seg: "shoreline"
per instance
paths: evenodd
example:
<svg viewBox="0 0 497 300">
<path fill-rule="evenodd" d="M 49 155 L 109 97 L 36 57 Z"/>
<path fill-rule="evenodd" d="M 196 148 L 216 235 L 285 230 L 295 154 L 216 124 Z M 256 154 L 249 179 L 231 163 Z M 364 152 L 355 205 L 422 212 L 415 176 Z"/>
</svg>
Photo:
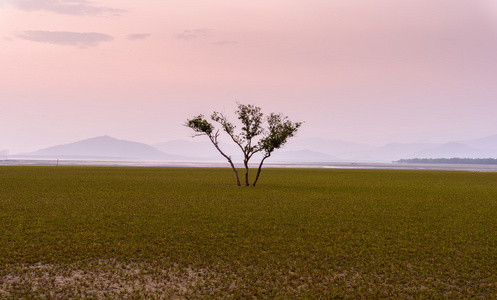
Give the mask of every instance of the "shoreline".
<svg viewBox="0 0 497 300">
<path fill-rule="evenodd" d="M 383 162 L 266 162 L 263 167 L 268 168 L 300 168 L 323 169 L 374 169 L 397 170 L 429 170 L 454 171 L 497 172 L 497 165 L 483 164 L 443 164 L 421 163 L 399 163 L 393 162 L 389 163 Z M 204 168 L 229 168 L 228 163 L 219 161 L 158 161 L 146 160 L 92 159 L 28 159 L 9 158 L 5 159 L 0 159 L 0 166 L 85 166 L 130 167 L 181 167 Z M 258 163 L 252 163 L 249 167 L 254 168 L 258 167 Z M 244 166 L 240 163 L 235 163 L 236 168 Z"/>
</svg>

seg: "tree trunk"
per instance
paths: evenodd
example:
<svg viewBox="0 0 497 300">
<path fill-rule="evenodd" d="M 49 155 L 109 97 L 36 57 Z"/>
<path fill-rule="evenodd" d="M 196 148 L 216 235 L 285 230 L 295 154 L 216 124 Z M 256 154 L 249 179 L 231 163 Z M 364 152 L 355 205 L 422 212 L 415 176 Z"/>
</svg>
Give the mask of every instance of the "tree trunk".
<svg viewBox="0 0 497 300">
<path fill-rule="evenodd" d="M 257 174 L 255 180 L 253 184 L 253 186 L 256 186 L 256 184 L 260 175 L 262 167 L 263 164 L 265 159 L 269 157 L 271 155 L 267 155 L 265 156 L 264 156 L 260 163 L 260 165 L 259 165 Z"/>
<path fill-rule="evenodd" d="M 246 158 L 244 159 L 245 173 L 245 185 L 247 186 L 251 185 L 249 183 L 248 173 L 249 175 L 248 159 Z"/>
<path fill-rule="evenodd" d="M 241 185 L 237 171 L 232 161 L 229 157 L 226 157 L 228 160 L 235 174 L 238 187 L 239 186 L 241 186 Z"/>
<path fill-rule="evenodd" d="M 238 186 L 242 186 L 241 185 L 239 178 L 238 173 L 230 157 L 223 152 L 219 147 L 215 138 L 214 138 L 210 136 L 209 137 L 217 150 L 221 153 L 220 154 L 226 158 L 230 164 L 235 174 L 237 183 Z"/>
</svg>

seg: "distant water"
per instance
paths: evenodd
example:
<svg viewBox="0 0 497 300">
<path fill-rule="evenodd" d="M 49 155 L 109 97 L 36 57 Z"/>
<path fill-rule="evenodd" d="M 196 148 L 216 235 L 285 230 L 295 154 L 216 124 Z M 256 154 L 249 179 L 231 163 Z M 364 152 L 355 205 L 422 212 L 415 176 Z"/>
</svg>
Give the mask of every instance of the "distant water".
<svg viewBox="0 0 497 300">
<path fill-rule="evenodd" d="M 103 166 L 126 167 L 187 167 L 210 168 L 230 168 L 228 162 L 210 161 L 160 161 L 138 160 L 88 160 L 66 159 L 18 159 L 13 158 L 9 159 L 0 159 L 0 166 Z M 266 162 L 263 167 L 280 168 L 311 168 L 334 169 L 388 169 L 411 170 L 454 170 L 467 171 L 490 172 L 497 172 L 497 165 L 469 164 L 426 164 L 404 163 L 383 163 L 347 162 Z M 253 168 L 259 167 L 257 162 L 249 166 Z M 240 164 L 236 164 L 236 167 L 244 167 Z"/>
</svg>

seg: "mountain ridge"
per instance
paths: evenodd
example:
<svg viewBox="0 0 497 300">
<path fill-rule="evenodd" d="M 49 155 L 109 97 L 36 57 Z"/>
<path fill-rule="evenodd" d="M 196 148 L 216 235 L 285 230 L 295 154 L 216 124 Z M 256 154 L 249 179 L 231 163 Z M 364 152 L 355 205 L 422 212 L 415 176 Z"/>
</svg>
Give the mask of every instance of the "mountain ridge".
<svg viewBox="0 0 497 300">
<path fill-rule="evenodd" d="M 307 138 L 291 140 L 281 149 L 277 150 L 270 159 L 274 161 L 303 162 L 341 162 L 345 161 L 378 162 L 389 162 L 401 159 L 418 158 L 451 158 L 455 157 L 468 158 L 497 158 L 497 134 L 488 137 L 463 141 L 435 144 L 437 143 L 389 143 L 382 146 L 376 146 L 339 140 L 331 140 L 320 138 Z M 112 159 L 174 160 L 223 161 L 224 159 L 208 140 L 201 140 L 189 141 L 185 139 L 175 140 L 150 145 L 142 143 L 118 139 L 105 135 L 50 147 L 21 155 L 25 157 L 54 158 Z M 221 149 L 235 160 L 243 160 L 240 150 L 236 145 L 220 142 Z M 259 160 L 261 155 L 255 155 L 253 160 Z M 16 155 L 8 155 L 5 152 L 4 156 L 12 157 Z"/>
<path fill-rule="evenodd" d="M 28 153 L 25 155 L 39 157 L 61 157 L 84 158 L 106 158 L 129 159 L 153 159 L 157 160 L 176 159 L 179 157 L 165 153 L 149 145 L 137 142 L 117 139 L 106 135 L 82 140 L 71 143 L 53 146 Z"/>
</svg>

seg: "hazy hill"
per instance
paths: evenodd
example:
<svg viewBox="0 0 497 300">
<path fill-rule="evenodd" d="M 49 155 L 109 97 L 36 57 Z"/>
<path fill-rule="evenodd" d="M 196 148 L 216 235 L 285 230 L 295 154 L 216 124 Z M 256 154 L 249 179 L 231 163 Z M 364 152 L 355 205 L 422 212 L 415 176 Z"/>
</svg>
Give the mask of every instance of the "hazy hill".
<svg viewBox="0 0 497 300">
<path fill-rule="evenodd" d="M 159 150 L 169 154 L 185 156 L 195 160 L 224 160 L 224 159 L 208 139 L 196 138 L 198 139 L 186 140 L 174 140 L 155 144 L 152 146 Z M 225 142 L 220 142 L 220 148 L 228 155 L 230 155 L 234 158 L 240 158 L 240 150 L 237 146 L 224 143 Z"/>
<path fill-rule="evenodd" d="M 167 153 L 187 156 L 196 160 L 225 160 L 215 148 L 210 141 L 178 140 L 175 140 L 156 144 L 152 145 L 158 149 Z M 306 149 L 304 145 L 310 146 L 304 142 L 300 146 L 290 147 L 290 143 L 282 148 L 275 151 L 269 160 L 274 161 L 308 162 L 331 161 L 339 160 L 337 157 L 329 154 L 316 151 L 316 147 L 311 147 L 312 150 Z M 231 156 L 236 161 L 244 160 L 240 149 L 237 145 L 220 142 L 220 147 L 226 154 Z M 251 161 L 255 162 L 261 158 L 261 154 L 255 154 Z"/>
<path fill-rule="evenodd" d="M 479 149 L 496 150 L 497 150 L 497 135 L 494 135 L 486 137 L 477 139 L 473 139 L 460 142 L 471 147 Z"/>
<path fill-rule="evenodd" d="M 370 150 L 366 153 L 372 159 L 383 160 L 388 161 L 395 160 L 408 157 L 414 153 L 428 149 L 433 148 L 437 146 L 436 144 L 420 143 L 390 143 Z"/>
<path fill-rule="evenodd" d="M 268 161 L 279 162 L 327 162 L 340 161 L 340 159 L 334 156 L 322 153 L 309 150 L 298 150 L 294 151 L 276 150 L 272 156 L 266 160 Z"/>
<path fill-rule="evenodd" d="M 281 162 L 309 162 L 352 161 L 389 162 L 401 159 L 418 158 L 497 158 L 497 134 L 484 138 L 441 144 L 415 143 L 390 143 L 380 147 L 376 147 L 365 144 L 336 140 L 329 140 L 320 138 L 292 139 L 283 147 L 275 151 L 269 160 Z M 26 154 L 31 157 L 109 159 L 173 160 L 200 160 L 221 161 L 225 160 L 213 146 L 210 141 L 205 139 L 175 140 L 157 144 L 152 146 L 141 143 L 116 139 L 108 136 L 101 136 L 72 143 L 50 147 Z M 224 152 L 238 162 L 242 160 L 242 154 L 239 148 L 232 143 L 220 142 L 220 146 Z M 251 161 L 255 162 L 260 159 L 260 155 L 255 155 Z M 6 151 L 0 154 L 8 155 Z"/>
<path fill-rule="evenodd" d="M 351 161 L 368 161 L 387 162 L 405 158 L 414 158 L 418 157 L 427 158 L 451 158 L 455 157 L 466 158 L 484 158 L 497 157 L 497 135 L 493 135 L 488 137 L 458 142 L 452 142 L 443 144 L 425 143 L 390 143 L 380 147 L 376 147 L 365 144 L 336 140 L 329 140 L 320 138 L 304 139 L 298 139 L 292 140 L 274 156 L 282 155 L 285 151 L 296 150 L 301 151 L 306 150 L 310 151 L 309 156 L 315 155 L 318 159 L 323 158 L 323 162 L 328 160 L 316 153 L 332 155 L 334 161 L 344 160 Z"/>
<path fill-rule="evenodd" d="M 54 146 L 26 154 L 31 156 L 44 157 L 73 158 L 108 158 L 162 160 L 178 159 L 181 157 L 167 154 L 154 148 L 152 146 L 141 143 L 117 139 L 107 136 L 101 136 L 72 143 Z"/>
<path fill-rule="evenodd" d="M 478 148 L 467 145 L 466 143 L 488 147 L 497 147 L 497 136 L 456 143 L 437 144 L 429 143 L 391 143 L 378 147 L 365 144 L 319 138 L 294 139 L 289 141 L 287 145 L 276 151 L 270 159 L 272 161 L 304 162 L 335 161 L 355 161 L 388 162 L 409 158 L 448 158 L 457 157 L 478 158 L 497 157 L 497 151 L 486 148 Z M 187 156 L 197 160 L 225 160 L 209 141 L 191 140 L 177 140 L 153 145 L 158 149 L 168 153 Z M 235 145 L 221 142 L 220 146 L 226 154 L 231 155 L 234 160 L 242 160 L 240 149 Z M 254 161 L 260 158 L 256 156 Z"/>
<path fill-rule="evenodd" d="M 452 142 L 450 143 L 443 144 L 433 148 L 427 149 L 413 153 L 405 157 L 410 158 L 473 158 L 479 158 L 496 157 L 497 151 L 493 151 L 486 149 L 477 149 L 462 143 Z"/>
<path fill-rule="evenodd" d="M 308 150 L 312 151 L 326 154 L 334 156 L 340 156 L 344 154 L 349 155 L 353 153 L 366 152 L 374 148 L 375 147 L 366 144 L 350 142 L 339 140 L 331 140 L 320 138 L 309 138 L 301 139 L 295 138 L 297 139 L 290 140 L 280 151 L 289 151 Z"/>
<path fill-rule="evenodd" d="M 407 157 L 411 154 L 416 152 L 437 146 L 436 144 L 420 143 L 390 143 L 383 146 L 377 147 L 361 143 L 356 143 L 339 140 L 330 140 L 319 138 L 312 138 L 308 139 L 297 139 L 288 143 L 281 151 L 296 150 L 308 150 L 317 153 L 332 155 L 334 161 L 344 160 L 351 161 L 382 161 L 386 162 Z"/>
</svg>

